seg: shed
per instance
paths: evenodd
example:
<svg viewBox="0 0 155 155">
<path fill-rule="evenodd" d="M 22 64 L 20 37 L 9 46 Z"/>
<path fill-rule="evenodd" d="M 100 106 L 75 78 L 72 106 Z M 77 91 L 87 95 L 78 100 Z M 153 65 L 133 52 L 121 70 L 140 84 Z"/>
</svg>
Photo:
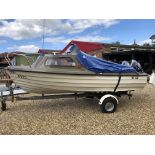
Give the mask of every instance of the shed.
<svg viewBox="0 0 155 155">
<path fill-rule="evenodd" d="M 104 53 L 103 56 L 104 59 L 119 63 L 122 63 L 122 61 L 131 61 L 132 59 L 137 60 L 141 64 L 143 69 L 146 73 L 151 74 L 153 70 L 154 72 L 155 70 L 155 50 L 148 50 L 150 49 L 145 50 L 135 49 L 136 50 L 122 51 L 118 51 L 110 53 Z"/>
<path fill-rule="evenodd" d="M 70 47 L 74 44 L 82 51 L 91 55 L 96 55 L 98 57 L 102 57 L 102 52 L 105 51 L 104 45 L 101 43 L 94 42 L 90 42 L 78 41 L 72 40 L 70 43 L 65 46 L 61 53 L 65 53 L 68 49 L 69 50 Z"/>
</svg>

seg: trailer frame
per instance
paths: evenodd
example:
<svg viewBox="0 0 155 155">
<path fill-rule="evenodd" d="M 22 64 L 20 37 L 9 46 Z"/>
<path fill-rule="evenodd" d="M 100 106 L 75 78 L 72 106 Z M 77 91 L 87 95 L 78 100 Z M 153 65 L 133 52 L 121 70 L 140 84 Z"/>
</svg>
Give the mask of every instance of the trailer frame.
<svg viewBox="0 0 155 155">
<path fill-rule="evenodd" d="M 66 98 L 75 98 L 75 101 L 78 98 L 84 97 L 91 98 L 89 99 L 95 98 L 99 99 L 99 104 L 101 108 L 101 111 L 105 113 L 111 113 L 116 111 L 118 102 L 118 98 L 124 95 L 127 95 L 129 98 L 129 100 L 132 96 L 132 91 L 113 92 L 96 92 L 92 93 L 88 92 L 82 93 L 74 93 L 56 94 L 44 94 L 32 96 L 28 96 L 24 97 L 25 96 L 19 96 L 25 94 L 30 94 L 28 93 L 23 91 L 22 93 L 15 93 L 13 92 L 17 89 L 13 89 L 12 87 L 8 87 L 9 94 L 8 95 L 4 95 L 4 92 L 0 92 L 1 98 L 1 110 L 4 111 L 7 109 L 7 105 L 8 97 L 11 96 L 11 100 L 13 103 L 17 101 L 32 100 L 42 100 L 49 99 Z M 111 100 L 111 105 L 115 106 L 114 107 L 114 109 L 110 110 L 105 110 L 106 106 L 108 107 L 105 102 L 107 99 L 108 103 L 108 105 Z M 117 105 L 116 103 L 117 101 Z M 111 98 L 113 99 L 110 99 Z"/>
</svg>

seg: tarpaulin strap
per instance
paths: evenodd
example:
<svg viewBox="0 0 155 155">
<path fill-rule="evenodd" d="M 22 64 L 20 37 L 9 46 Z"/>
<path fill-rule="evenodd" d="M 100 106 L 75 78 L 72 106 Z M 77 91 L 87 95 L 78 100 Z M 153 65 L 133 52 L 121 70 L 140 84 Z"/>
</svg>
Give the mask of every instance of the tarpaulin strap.
<svg viewBox="0 0 155 155">
<path fill-rule="evenodd" d="M 121 78 L 121 74 L 119 72 L 119 76 L 117 84 L 114 90 L 115 93 L 120 83 Z"/>
</svg>

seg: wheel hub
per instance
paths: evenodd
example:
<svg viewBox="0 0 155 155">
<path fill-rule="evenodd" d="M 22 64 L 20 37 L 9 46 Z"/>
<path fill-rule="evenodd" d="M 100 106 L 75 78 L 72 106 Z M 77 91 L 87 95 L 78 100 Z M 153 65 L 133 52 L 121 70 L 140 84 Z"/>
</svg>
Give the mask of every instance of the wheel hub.
<svg viewBox="0 0 155 155">
<path fill-rule="evenodd" d="M 114 104 L 110 102 L 107 102 L 105 106 L 106 111 L 110 112 L 111 111 L 114 109 Z"/>
</svg>

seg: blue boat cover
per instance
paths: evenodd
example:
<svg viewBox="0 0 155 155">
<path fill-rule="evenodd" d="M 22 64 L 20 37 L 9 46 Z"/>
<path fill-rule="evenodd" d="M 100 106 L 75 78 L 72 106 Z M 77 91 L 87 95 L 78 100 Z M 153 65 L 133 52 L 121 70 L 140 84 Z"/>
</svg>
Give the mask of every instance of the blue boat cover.
<svg viewBox="0 0 155 155">
<path fill-rule="evenodd" d="M 108 61 L 98 58 L 91 56 L 79 50 L 77 52 L 77 56 L 76 56 L 81 65 L 82 65 L 87 69 L 93 72 L 98 73 L 136 73 L 136 70 L 132 67 L 120 64 L 115 63 Z"/>
</svg>

